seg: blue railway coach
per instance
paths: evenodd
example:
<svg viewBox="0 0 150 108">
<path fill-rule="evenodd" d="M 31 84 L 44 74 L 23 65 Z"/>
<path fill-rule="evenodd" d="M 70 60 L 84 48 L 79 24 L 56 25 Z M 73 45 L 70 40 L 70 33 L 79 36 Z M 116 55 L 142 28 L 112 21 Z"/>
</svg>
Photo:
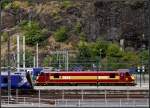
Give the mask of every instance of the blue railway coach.
<svg viewBox="0 0 150 108">
<path fill-rule="evenodd" d="M 32 84 L 31 79 L 29 73 L 25 72 L 16 72 L 12 73 L 12 71 L 10 77 L 11 75 L 11 89 L 32 89 Z M 0 84 L 1 88 L 2 89 L 7 89 L 8 87 L 8 72 L 1 72 L 0 81 L 1 86 Z"/>
</svg>

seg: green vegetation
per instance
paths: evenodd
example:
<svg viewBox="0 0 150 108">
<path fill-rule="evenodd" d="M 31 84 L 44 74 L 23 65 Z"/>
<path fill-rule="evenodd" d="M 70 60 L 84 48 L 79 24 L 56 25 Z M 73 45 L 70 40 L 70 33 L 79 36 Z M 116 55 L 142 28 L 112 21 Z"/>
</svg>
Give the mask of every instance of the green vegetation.
<svg viewBox="0 0 150 108">
<path fill-rule="evenodd" d="M 8 39 L 8 33 L 7 32 L 3 32 L 2 35 L 2 42 L 6 42 Z"/>
<path fill-rule="evenodd" d="M 25 63 L 26 67 L 33 67 L 33 56 L 34 58 L 33 52 L 29 51 L 26 51 L 26 55 L 24 56 L 26 56 L 25 61 L 26 65 Z M 21 57 L 20 65 L 23 66 L 23 54 L 22 52 L 20 59 Z"/>
<path fill-rule="evenodd" d="M 54 32 L 54 37 L 57 42 L 63 42 L 67 40 L 68 38 L 68 34 L 67 36 L 68 29 L 64 26 L 61 27 L 56 30 L 56 32 Z"/>
<path fill-rule="evenodd" d="M 25 57 L 26 55 L 25 62 L 26 67 L 33 67 L 33 56 L 34 58 L 33 52 L 32 52 L 28 50 L 26 50 L 26 54 Z M 15 68 L 16 66 L 16 60 L 17 58 L 13 57 L 17 55 L 18 54 L 16 54 L 12 56 L 11 57 L 10 62 L 11 66 Z M 2 61 L 2 66 L 5 67 L 7 67 L 8 63 L 8 62 L 7 58 L 8 59 L 5 55 L 4 57 L 3 55 L 2 59 L 1 63 Z M 23 52 L 21 52 L 20 55 L 20 65 L 22 68 L 23 64 Z M 14 53 L 13 52 L 13 54 L 14 54 Z"/>
<path fill-rule="evenodd" d="M 114 57 L 122 57 L 123 56 L 122 52 L 123 53 L 120 49 L 120 47 L 116 44 L 111 44 L 113 43 L 109 44 L 107 51 L 107 56 Z"/>
<path fill-rule="evenodd" d="M 121 59 L 125 62 L 127 62 L 131 65 L 137 65 L 139 62 L 139 58 L 137 53 L 133 52 L 129 51 L 131 52 L 127 51 L 129 52 L 124 52 L 124 55 Z"/>
<path fill-rule="evenodd" d="M 139 30 L 142 23 L 141 19 L 143 15 L 141 9 L 145 8 L 143 7 L 145 2 L 138 0 L 139 1 L 133 0 L 127 0 L 124 2 L 108 3 L 108 6 L 109 7 L 115 8 L 123 11 L 117 12 L 119 11 L 114 11 L 114 15 L 115 14 L 119 14 L 115 17 L 118 18 L 118 24 L 122 24 L 121 17 L 122 19 L 122 15 L 120 12 L 124 12 L 124 8 L 127 12 L 123 24 L 124 24 L 124 29 L 120 30 L 122 26 L 120 25 L 115 28 L 107 27 L 107 24 L 103 24 L 103 21 L 108 21 L 107 16 L 110 16 L 111 11 L 109 12 L 102 6 L 100 9 L 99 6 L 104 4 L 96 1 L 93 6 L 92 2 L 87 3 L 86 1 L 81 3 L 75 0 L 58 0 L 54 1 L 52 0 L 36 3 L 36 6 L 34 0 L 2 0 L 3 16 L 8 18 L 2 18 L 8 22 L 3 27 L 11 30 L 12 42 L 14 41 L 13 48 L 16 49 L 16 39 L 15 35 L 18 33 L 23 33 L 26 37 L 26 44 L 33 46 L 39 43 L 41 47 L 39 48 L 42 53 L 46 50 L 51 50 L 56 48 L 66 48 L 77 49 L 77 53 L 73 54 L 72 58 L 69 58 L 69 63 L 74 61 L 80 63 L 80 65 L 87 64 L 86 66 L 91 66 L 92 63 L 96 63 L 97 66 L 101 67 L 101 69 L 107 69 L 112 70 L 120 68 L 128 68 L 132 66 L 143 65 L 148 65 L 149 55 L 148 50 L 139 50 L 133 51 L 135 47 L 141 45 L 140 41 L 135 42 L 134 39 L 142 39 L 143 29 Z M 46 56 L 43 60 L 40 65 L 47 66 L 53 66 L 58 67 L 58 58 L 55 56 Z M 27 56 L 26 61 L 27 66 L 33 66 L 33 57 L 32 52 L 27 52 L 26 55 Z M 23 20 L 27 20 L 29 19 L 27 14 L 30 14 L 29 9 L 33 10 L 32 20 L 36 19 L 36 21 L 25 21 L 20 24 L 21 32 L 18 28 L 17 22 Z M 113 38 L 113 43 L 104 41 L 104 39 L 109 40 L 109 29 L 111 34 L 111 30 L 118 34 L 118 39 Z M 116 42 L 121 38 L 125 38 L 125 50 L 120 50 L 120 45 Z M 2 35 L 2 39 L 3 45 L 7 46 L 8 35 L 5 31 Z M 95 33 L 97 37 L 101 37 L 101 39 L 94 41 L 88 41 L 93 39 L 93 32 L 100 30 L 100 36 L 97 36 L 98 33 Z M 92 12 L 92 16 L 96 16 L 97 23 L 105 26 L 97 26 L 97 28 L 91 28 L 97 25 L 93 18 L 93 22 L 89 17 Z M 128 23 L 128 17 L 132 13 L 137 15 L 135 19 L 130 21 L 130 26 Z M 63 42 L 61 43 L 55 43 L 52 38 L 48 38 L 46 34 L 49 28 L 49 34 L 53 33 L 52 35 L 57 42 Z M 99 18 L 98 12 L 108 13 Z M 128 41 L 131 33 L 136 38 L 131 38 L 131 41 Z M 62 24 L 65 26 L 60 26 L 56 31 L 52 31 L 59 26 L 57 24 Z M 66 18 L 68 20 L 68 24 L 63 24 Z M 47 29 L 41 27 L 42 26 L 47 27 Z M 51 41 L 53 43 L 46 44 Z M 49 47 L 48 45 L 55 45 Z M 90 24 L 94 24 L 93 26 L 89 25 Z M 88 9 L 89 6 L 92 9 Z M 38 23 L 37 19 L 40 19 Z M 140 12 L 140 15 L 137 13 Z M 11 17 L 8 16 L 11 14 Z M 2 51 L 5 53 L 4 56 L 6 51 Z M 64 67 L 64 64 L 61 66 Z M 85 23 L 89 23 L 88 25 Z M 79 41 L 79 43 L 75 42 Z M 77 46 L 76 48 L 73 46 Z M 72 66 L 76 66 L 71 64 Z M 109 5 L 114 4 L 111 6 Z M 69 39 L 67 38 L 72 37 Z M 63 49 L 56 49 L 61 50 Z"/>
<path fill-rule="evenodd" d="M 133 67 L 131 66 L 138 67 L 136 66 L 140 64 L 140 61 L 139 54 L 132 51 L 121 51 L 121 54 L 120 52 L 119 55 L 121 55 L 122 56 L 107 56 L 107 60 L 108 66 L 111 70 L 121 68 L 126 68 Z M 118 53 L 115 54 L 118 55 L 118 54 Z M 113 53 L 113 50 L 112 51 Z"/>
<path fill-rule="evenodd" d="M 11 1 L 9 0 L 3 0 L 1 5 L 2 9 L 7 9 L 11 7 Z"/>
<path fill-rule="evenodd" d="M 59 12 L 53 12 L 52 15 L 55 20 L 58 20 L 62 18 L 59 14 Z"/>
<path fill-rule="evenodd" d="M 48 67 L 52 64 L 50 64 L 52 60 L 52 57 L 50 56 L 46 56 L 43 61 L 43 65 L 44 67 Z"/>
<path fill-rule="evenodd" d="M 33 21 L 28 21 L 30 22 L 24 22 L 21 24 L 22 32 L 23 30 L 24 34 L 26 36 L 25 40 L 26 38 L 26 44 L 31 45 L 35 45 L 36 43 L 40 43 L 47 39 L 46 32 L 48 31 L 45 29 L 40 28 L 40 26 L 37 22 Z"/>
<path fill-rule="evenodd" d="M 99 41 L 99 40 L 95 42 L 89 42 L 89 43 L 85 41 L 82 41 L 82 40 L 78 43 L 77 50 L 78 48 L 78 52 L 76 56 L 76 61 L 77 59 L 76 63 L 77 62 L 81 65 L 87 68 L 88 69 L 87 67 L 91 67 L 93 63 L 98 66 L 97 67 L 99 66 L 99 61 L 101 61 L 101 58 L 105 58 L 106 55 L 107 45 L 105 42 L 106 41 Z"/>
<path fill-rule="evenodd" d="M 26 57 L 25 62 L 26 60 L 26 66 L 28 67 L 32 67 L 33 65 L 33 53 L 31 52 L 26 52 Z"/>
<path fill-rule="evenodd" d="M 33 1 L 31 0 L 27 0 L 27 2 L 31 5 Z"/>
<path fill-rule="evenodd" d="M 77 22 L 75 26 L 75 32 L 77 35 L 81 33 L 81 31 L 82 27 L 80 22 Z"/>
<path fill-rule="evenodd" d="M 81 32 L 79 35 L 79 39 L 82 41 L 87 41 L 87 40 L 86 36 L 84 32 Z"/>
<path fill-rule="evenodd" d="M 107 63 L 106 61 L 107 67 L 108 70 L 112 70 L 122 68 L 127 68 L 126 65 L 126 64 L 127 63 L 121 62 L 120 58 L 116 57 L 109 57 L 111 56 L 107 57 Z M 103 64 L 103 63 L 102 62 L 102 64 Z"/>
<path fill-rule="evenodd" d="M 79 60 L 86 58 L 84 57 L 90 58 L 91 56 L 89 45 L 88 46 L 87 42 L 80 41 L 78 45 L 78 49 L 79 53 L 78 55 L 78 59 L 81 59 Z"/>
<path fill-rule="evenodd" d="M 70 0 L 63 0 L 62 3 L 62 8 L 66 8 L 65 9 L 73 6 L 74 5 L 72 1 Z"/>
<path fill-rule="evenodd" d="M 16 10 L 20 8 L 20 2 L 15 1 L 13 2 L 11 7 Z"/>
<path fill-rule="evenodd" d="M 106 54 L 108 46 L 106 42 L 104 41 L 99 41 L 88 43 L 84 41 L 80 41 L 77 48 L 78 48 L 79 52 L 81 57 L 89 57 L 94 59 L 94 57 L 101 56 L 103 59 L 106 55 Z"/>
<path fill-rule="evenodd" d="M 8 0 L 3 0 L 2 3 L 2 9 L 11 9 L 9 8 L 16 10 L 20 8 L 20 2 Z"/>
<path fill-rule="evenodd" d="M 136 67 L 141 64 L 141 61 L 143 61 L 143 64 L 147 64 L 148 62 L 148 51 L 146 50 L 144 50 L 141 52 L 140 53 L 132 51 L 122 51 L 117 43 L 110 43 L 103 41 L 97 40 L 99 41 L 87 43 L 86 41 L 80 41 L 77 48 L 79 52 L 78 52 L 77 56 L 77 60 L 84 61 L 84 63 L 89 61 L 92 60 L 96 62 L 94 63 L 100 63 L 99 66 L 101 66 L 101 69 L 106 70 L 104 69 L 113 70 L 121 68 L 128 68 L 133 66 Z"/>
<path fill-rule="evenodd" d="M 104 42 L 106 41 L 101 41 L 99 40 L 95 42 L 92 42 L 89 46 L 91 50 L 91 52 L 90 50 L 92 58 L 96 56 L 101 56 L 101 58 L 107 57 L 106 56 L 106 55 L 108 47 L 108 43 Z"/>
<path fill-rule="evenodd" d="M 149 61 L 148 60 L 150 59 L 149 56 L 149 51 L 147 50 L 143 50 L 139 52 L 139 56 L 140 60 L 143 64 L 148 64 Z"/>
<path fill-rule="evenodd" d="M 56 56 L 58 55 L 48 55 L 45 57 L 44 58 L 42 62 L 42 66 L 49 67 L 51 66 L 54 67 L 53 69 L 57 69 L 56 68 L 59 69 L 57 68 L 65 69 L 65 67 L 64 56 L 62 55 Z M 59 65 L 60 62 L 61 65 Z"/>
</svg>

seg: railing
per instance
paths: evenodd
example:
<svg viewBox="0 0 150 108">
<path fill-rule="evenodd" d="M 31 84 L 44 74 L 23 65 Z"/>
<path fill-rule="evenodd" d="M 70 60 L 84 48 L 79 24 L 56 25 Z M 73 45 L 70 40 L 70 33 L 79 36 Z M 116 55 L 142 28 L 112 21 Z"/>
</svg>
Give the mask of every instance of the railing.
<svg viewBox="0 0 150 108">
<path fill-rule="evenodd" d="M 100 106 L 111 107 L 109 106 L 114 107 L 149 107 L 149 100 L 148 98 L 144 99 L 131 99 L 133 98 L 127 99 L 120 98 L 112 99 L 106 99 L 108 98 L 102 99 L 52 99 L 54 100 L 50 99 L 45 99 L 24 97 L 12 97 L 9 101 L 7 96 L 2 96 L 2 98 L 1 102 L 2 106 L 7 106 L 15 104 L 16 105 L 31 105 L 41 107 L 44 105 L 46 106 L 44 107 L 98 107 Z"/>
<path fill-rule="evenodd" d="M 143 107 L 148 107 L 149 105 L 149 101 L 148 99 L 144 100 L 134 99 L 129 100 L 123 99 L 119 99 L 113 100 L 115 99 L 111 100 L 110 99 L 108 100 L 109 99 L 105 100 L 106 99 L 100 100 L 95 99 L 91 100 L 55 100 L 56 103 L 55 104 L 56 107 L 98 107 L 103 106 L 104 108 L 104 106 L 108 107 L 112 106 L 110 107 L 123 107 L 121 106 L 130 107 L 138 107 L 136 106 Z"/>
</svg>

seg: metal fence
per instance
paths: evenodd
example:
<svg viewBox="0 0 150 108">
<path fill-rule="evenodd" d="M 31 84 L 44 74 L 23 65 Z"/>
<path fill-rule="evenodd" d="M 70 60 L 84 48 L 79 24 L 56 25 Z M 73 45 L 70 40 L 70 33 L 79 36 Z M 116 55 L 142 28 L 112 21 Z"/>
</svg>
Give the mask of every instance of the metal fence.
<svg viewBox="0 0 150 108">
<path fill-rule="evenodd" d="M 113 90 L 54 90 L 48 91 L 38 90 L 38 92 L 34 95 L 33 96 L 29 95 L 11 95 L 10 97 L 6 96 L 2 96 L 1 99 L 2 108 L 3 107 L 13 107 L 11 106 L 18 107 L 16 106 L 21 107 L 23 106 L 28 107 L 149 107 L 149 96 L 148 98 L 149 91 L 147 90 L 141 90 L 143 91 L 137 90 Z"/>
<path fill-rule="evenodd" d="M 3 97 L 1 98 L 6 98 L 1 101 L 2 107 L 6 107 L 14 105 L 16 105 L 16 107 L 20 105 L 25 106 L 31 106 L 29 107 L 34 106 L 34 107 L 36 106 L 41 107 L 45 106 L 43 107 L 101 107 L 99 106 L 104 107 L 149 107 L 149 99 L 131 99 L 133 98 L 127 99 L 120 98 L 114 99 L 83 99 L 85 100 L 81 99 L 43 99 L 37 98 L 21 97 L 12 97 L 12 100 L 10 101 L 7 100 L 8 97 Z"/>
</svg>

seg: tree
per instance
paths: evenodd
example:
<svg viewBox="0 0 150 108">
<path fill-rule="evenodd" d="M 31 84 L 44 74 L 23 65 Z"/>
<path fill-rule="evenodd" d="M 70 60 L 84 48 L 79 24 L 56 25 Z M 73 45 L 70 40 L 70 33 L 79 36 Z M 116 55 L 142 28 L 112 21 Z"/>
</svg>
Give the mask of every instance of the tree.
<svg viewBox="0 0 150 108">
<path fill-rule="evenodd" d="M 140 51 L 138 56 L 144 64 L 148 64 L 149 56 L 149 51 L 147 50 L 144 50 Z"/>
<path fill-rule="evenodd" d="M 108 46 L 107 60 L 108 68 L 112 70 L 122 68 L 128 68 L 132 66 L 137 66 L 139 62 L 139 59 L 138 54 L 132 51 L 121 51 L 119 47 L 119 46 L 116 45 L 118 44 L 110 44 L 109 48 Z"/>
<path fill-rule="evenodd" d="M 127 66 L 126 65 L 121 59 L 123 56 L 124 52 L 120 50 L 120 47 L 115 43 L 112 43 L 108 44 L 108 47 L 106 52 L 107 60 L 107 67 L 109 70 L 113 70 L 121 68 L 126 68 Z"/>
<path fill-rule="evenodd" d="M 34 44 L 39 43 L 45 40 L 46 38 L 47 40 L 46 32 L 47 34 L 47 30 L 45 29 L 40 28 L 40 26 L 37 22 L 33 21 L 28 21 L 30 22 L 25 22 L 21 24 L 22 29 L 24 34 L 26 38 L 25 37 L 26 41 L 26 44 L 31 45 L 36 45 Z"/>
<path fill-rule="evenodd" d="M 136 52 L 129 51 L 127 52 L 125 52 L 123 57 L 122 58 L 123 62 L 129 63 L 128 64 L 129 67 L 134 65 L 135 66 L 139 64 L 139 59 L 138 54 L 134 53 Z"/>
<path fill-rule="evenodd" d="M 87 43 L 83 41 L 80 41 L 78 45 L 78 50 L 79 52 L 78 57 L 81 58 L 90 58 L 91 56 L 89 47 Z"/>
<path fill-rule="evenodd" d="M 107 43 L 104 41 L 97 40 L 97 41 L 89 44 L 91 55 L 93 57 L 101 56 L 103 59 L 106 55 L 106 52 L 108 47 L 108 43 Z"/>
<path fill-rule="evenodd" d="M 107 56 L 114 57 L 122 57 L 123 56 L 123 52 L 121 51 L 119 46 L 116 44 L 112 43 L 108 45 L 107 54 Z"/>
</svg>

